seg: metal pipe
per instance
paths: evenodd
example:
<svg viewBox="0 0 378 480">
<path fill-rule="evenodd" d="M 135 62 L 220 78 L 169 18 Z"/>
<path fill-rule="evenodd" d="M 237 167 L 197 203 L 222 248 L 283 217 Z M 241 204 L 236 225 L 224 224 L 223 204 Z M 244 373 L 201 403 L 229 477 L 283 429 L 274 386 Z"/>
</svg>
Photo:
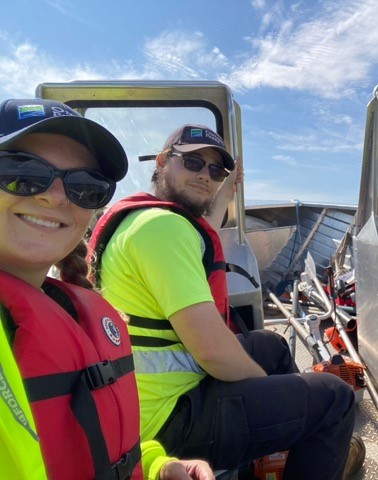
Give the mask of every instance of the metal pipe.
<svg viewBox="0 0 378 480">
<path fill-rule="evenodd" d="M 338 315 L 335 311 L 332 316 L 339 334 L 346 346 L 348 353 L 354 362 L 364 365 L 364 363 L 355 349 L 342 323 L 339 319 Z M 378 394 L 375 386 L 368 370 L 364 370 L 364 377 L 367 388 L 376 408 L 378 409 Z"/>
<path fill-rule="evenodd" d="M 299 335 L 302 341 L 307 344 L 309 351 L 314 358 L 317 363 L 321 363 L 322 359 L 319 349 L 319 345 L 313 338 L 310 332 L 308 332 L 296 318 L 289 312 L 275 295 L 267 288 L 267 292 L 272 301 L 276 304 L 280 311 L 284 314 L 287 319 L 288 323 L 293 326 L 295 330 Z"/>
<path fill-rule="evenodd" d="M 305 263 L 307 267 L 307 271 L 316 287 L 317 291 L 320 295 L 323 301 L 326 306 L 325 308 L 326 312 L 321 316 L 318 317 L 322 320 L 329 318 L 334 310 L 334 305 L 330 302 L 328 297 L 325 292 L 323 287 L 320 282 L 317 276 L 316 269 L 312 256 L 308 253 Z"/>
<path fill-rule="evenodd" d="M 312 286 L 301 283 L 300 288 L 301 292 L 305 294 L 308 298 L 314 301 L 321 307 L 327 310 L 326 303 L 321 295 Z M 339 318 L 343 325 L 346 329 L 351 330 L 355 328 L 356 324 L 356 320 L 351 317 L 348 313 L 336 306 L 335 310 Z"/>
<path fill-rule="evenodd" d="M 298 286 L 300 281 L 296 278 L 293 285 L 292 300 L 292 314 L 296 319 L 299 315 L 299 290 Z M 296 354 L 296 331 L 293 325 L 290 325 L 289 334 L 289 347 L 292 357 L 295 358 Z"/>
<path fill-rule="evenodd" d="M 307 343 L 310 351 L 318 362 L 322 360 L 318 351 L 316 342 L 313 339 L 311 335 L 289 311 L 284 306 L 273 293 L 268 290 L 266 291 L 271 299 L 285 316 L 290 324 L 293 326 L 303 341 Z M 345 329 L 343 324 L 339 318 L 339 313 L 336 309 L 331 315 L 340 336 L 344 342 L 349 354 L 353 361 L 362 365 L 365 365 L 355 349 Z M 378 410 L 378 393 L 368 370 L 364 370 L 364 378 L 366 387 L 375 406 Z M 326 305 L 327 308 L 331 307 Z M 329 298 L 328 301 L 330 303 Z"/>
<path fill-rule="evenodd" d="M 288 322 L 287 318 L 279 318 L 275 319 L 265 319 L 264 322 L 264 326 L 265 326 L 284 325 L 288 323 Z M 299 321 L 301 323 L 303 323 L 305 319 L 300 318 L 295 320 Z"/>
<path fill-rule="evenodd" d="M 335 311 L 332 314 L 332 318 L 334 322 L 340 336 L 344 342 L 348 352 L 349 356 L 357 363 L 364 365 L 364 363 L 357 352 L 348 335 L 339 317 L 339 312 Z M 364 373 L 364 377 L 367 389 L 374 403 L 376 408 L 378 409 L 378 394 L 369 372 L 365 368 Z M 326 308 L 330 309 L 330 300 L 327 298 L 328 305 L 326 305 Z M 343 314 L 346 315 L 344 311 Z"/>
<path fill-rule="evenodd" d="M 245 232 L 245 219 L 244 196 L 244 189 L 242 183 L 236 184 L 236 192 L 234 198 L 234 202 L 236 202 L 236 223 L 238 239 L 239 246 L 243 246 L 246 244 L 244 232 Z M 235 159 L 239 155 L 237 141 L 237 118 L 235 110 L 235 104 L 231 90 L 232 89 L 227 88 L 228 119 L 229 120 L 231 152 Z M 242 162 L 242 159 L 238 160 Z"/>
</svg>

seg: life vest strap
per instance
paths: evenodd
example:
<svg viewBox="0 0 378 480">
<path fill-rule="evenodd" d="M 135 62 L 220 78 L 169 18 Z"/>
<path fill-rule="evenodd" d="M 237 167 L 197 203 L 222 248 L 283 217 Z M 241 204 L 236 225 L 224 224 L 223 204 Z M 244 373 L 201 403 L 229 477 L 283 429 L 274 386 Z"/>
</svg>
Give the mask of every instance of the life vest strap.
<svg viewBox="0 0 378 480">
<path fill-rule="evenodd" d="M 111 464 L 105 440 L 103 435 L 99 417 L 95 401 L 92 394 L 92 390 L 113 383 L 121 376 L 132 371 L 134 366 L 131 354 L 114 361 L 100 362 L 90 366 L 82 372 L 80 379 L 74 389 L 71 401 L 71 408 L 77 420 L 85 432 L 91 452 L 95 473 L 95 480 L 113 480 L 117 478 L 118 470 L 113 468 Z M 128 476 L 124 477 L 118 477 L 122 480 Z"/>
<path fill-rule="evenodd" d="M 85 433 L 90 447 L 95 473 L 95 480 L 124 480 L 129 476 L 117 476 L 124 471 L 111 465 L 106 443 L 103 435 L 95 401 L 92 394 L 93 390 L 112 384 L 119 378 L 133 371 L 134 367 L 133 358 L 131 354 L 115 360 L 110 360 L 96 363 L 76 372 L 66 372 L 25 379 L 25 386 L 28 394 L 29 402 L 33 402 L 64 395 L 72 394 L 71 403 L 71 408 L 75 416 Z"/>
<path fill-rule="evenodd" d="M 117 480 L 128 480 L 130 479 L 135 468 L 141 458 L 141 452 L 139 440 L 130 450 L 129 452 L 122 456 L 119 461 L 112 465 L 112 468 L 115 474 Z"/>
<path fill-rule="evenodd" d="M 95 480 L 115 480 L 115 474 L 112 468 L 105 440 L 103 435 L 95 401 L 86 379 L 85 371 L 83 371 L 75 387 L 71 401 L 71 408 L 78 422 L 84 431 L 90 448 L 95 474 Z"/>
<path fill-rule="evenodd" d="M 234 307 L 230 306 L 230 317 L 232 321 L 236 324 L 240 331 L 246 339 L 250 334 L 250 332 L 248 329 L 242 317 L 241 316 Z"/>
<path fill-rule="evenodd" d="M 150 329 L 167 330 L 173 330 L 171 323 L 166 319 L 156 319 L 140 317 L 135 315 L 128 315 L 130 319 L 129 325 L 134 326 L 140 328 Z"/>
<path fill-rule="evenodd" d="M 230 263 L 226 263 L 226 272 L 230 272 L 237 273 L 243 276 L 249 280 L 255 288 L 259 288 L 259 285 L 255 278 L 251 275 L 244 269 L 238 265 Z"/>
<path fill-rule="evenodd" d="M 136 327 L 144 329 L 159 330 L 169 330 L 173 331 L 173 328 L 169 320 L 165 319 L 160 319 L 146 318 L 133 315 L 128 315 L 130 319 L 130 326 Z M 163 339 L 159 337 L 153 337 L 149 336 L 147 337 L 140 335 L 134 335 L 130 334 L 130 342 L 133 347 L 164 347 L 174 345 L 178 343 L 177 341 L 173 340 Z"/>
<path fill-rule="evenodd" d="M 97 389 L 113 383 L 119 378 L 133 371 L 134 367 L 133 359 L 132 355 L 129 355 L 116 360 L 100 362 L 87 367 L 85 371 L 86 377 L 91 390 Z"/>
<path fill-rule="evenodd" d="M 218 270 L 225 271 L 226 273 L 230 272 L 239 274 L 243 276 L 249 280 L 256 289 L 259 285 L 255 278 L 251 275 L 243 268 L 238 265 L 226 262 L 221 261 L 217 261 L 212 263 L 210 268 L 207 271 L 207 277 L 213 272 Z"/>
<path fill-rule="evenodd" d="M 73 393 L 75 386 L 83 374 L 90 390 L 100 388 L 115 382 L 119 378 L 133 371 L 134 367 L 133 358 L 131 354 L 115 360 L 101 362 L 93 364 L 82 370 L 71 372 L 65 372 L 28 378 L 24 379 L 25 386 L 28 396 L 29 402 L 33 402 L 70 394 Z"/>
</svg>

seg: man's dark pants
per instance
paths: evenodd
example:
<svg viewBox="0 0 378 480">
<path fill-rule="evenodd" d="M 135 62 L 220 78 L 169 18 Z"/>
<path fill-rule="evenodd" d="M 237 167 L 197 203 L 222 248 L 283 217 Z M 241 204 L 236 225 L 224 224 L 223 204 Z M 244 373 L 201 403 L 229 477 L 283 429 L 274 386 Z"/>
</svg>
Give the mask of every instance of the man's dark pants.
<svg viewBox="0 0 378 480">
<path fill-rule="evenodd" d="M 284 480 L 341 480 L 348 453 L 350 440 L 354 426 L 355 406 L 353 389 L 333 374 L 319 373 L 299 374 L 284 338 L 266 330 L 252 331 L 247 338 L 237 336 L 246 351 L 267 373 L 268 377 L 231 382 L 219 381 L 209 376 L 202 381 L 199 386 L 180 398 L 171 416 L 156 437 L 165 447 L 169 454 L 183 458 L 204 458 L 216 469 L 231 469 L 245 465 L 252 460 L 274 452 L 289 450 L 284 476 Z"/>
</svg>

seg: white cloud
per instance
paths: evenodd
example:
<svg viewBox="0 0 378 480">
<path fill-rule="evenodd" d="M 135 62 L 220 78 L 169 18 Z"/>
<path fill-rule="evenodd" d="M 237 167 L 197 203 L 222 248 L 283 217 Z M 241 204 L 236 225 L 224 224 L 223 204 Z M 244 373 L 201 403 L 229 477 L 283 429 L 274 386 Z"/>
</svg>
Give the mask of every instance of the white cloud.
<svg viewBox="0 0 378 480">
<path fill-rule="evenodd" d="M 236 89 L 255 88 L 259 86 L 269 86 L 275 88 L 286 88 L 310 91 L 328 98 L 338 98 L 353 93 L 353 86 L 363 86 L 371 82 L 369 75 L 373 66 L 377 64 L 376 47 L 378 40 L 378 31 L 376 21 L 378 14 L 378 3 L 374 0 L 338 0 L 331 3 L 323 3 L 324 10 L 319 12 L 318 17 L 300 24 L 302 17 L 291 10 L 289 20 L 285 18 L 286 12 L 275 18 L 277 25 L 277 34 L 272 28 L 263 36 L 255 37 L 251 43 L 252 51 L 249 59 L 240 65 L 235 65 L 230 74 L 222 76 L 221 80 Z M 316 8 L 320 9 L 323 4 L 316 2 Z M 346 85 L 349 90 L 345 92 Z"/>
<path fill-rule="evenodd" d="M 346 138 L 342 134 L 339 135 L 334 132 L 324 130 L 320 132 L 313 132 L 306 135 L 294 134 L 289 133 L 265 132 L 266 135 L 274 139 L 277 143 L 276 148 L 280 150 L 284 150 L 294 152 L 330 152 L 334 153 L 347 152 L 352 152 L 356 151 L 361 152 L 362 144 L 356 141 L 356 138 Z"/>
<path fill-rule="evenodd" d="M 277 161 L 280 162 L 284 163 L 291 166 L 297 166 L 299 165 L 296 159 L 291 156 L 279 155 L 274 155 L 272 158 Z"/>
<path fill-rule="evenodd" d="M 6 32 L 0 30 L 0 99 L 15 97 L 34 97 L 37 85 L 44 82 L 66 82 L 74 80 L 91 80 L 111 78 L 134 78 L 145 79 L 162 78 L 159 74 L 154 75 L 147 67 L 142 71 L 138 71 L 133 64 L 127 62 L 123 64 L 113 61 L 109 64 L 95 67 L 83 64 L 67 65 L 57 61 L 38 47 L 28 42 L 15 43 Z"/>
<path fill-rule="evenodd" d="M 354 120 L 350 115 L 344 114 L 340 114 L 332 112 L 327 104 L 323 103 L 317 103 L 313 105 L 313 114 L 320 119 L 322 123 L 331 124 L 353 126 Z"/>
<path fill-rule="evenodd" d="M 74 79 L 89 79 L 99 78 L 99 76 L 94 70 L 87 66 L 82 66 L 78 65 L 68 69 L 68 68 L 55 63 L 53 59 L 33 45 L 25 42 L 17 45 L 12 44 L 9 39 L 0 52 L 0 95 L 11 97 L 34 96 L 36 86 L 43 82 L 63 82 L 70 81 Z"/>
<path fill-rule="evenodd" d="M 209 48 L 200 31 L 190 35 L 179 32 L 166 32 L 157 37 L 146 42 L 144 51 L 147 61 L 138 69 L 130 60 L 122 64 L 114 60 L 105 65 L 92 66 L 83 64 L 67 65 L 57 62 L 43 50 L 28 42 L 16 43 L 7 32 L 0 31 L 0 97 L 23 97 L 34 96 L 36 86 L 43 82 L 65 82 L 73 80 L 86 80 L 108 78 L 135 78 L 152 80 L 157 79 L 194 79 L 207 78 L 209 69 L 224 68 L 227 64 L 227 59 L 218 46 Z M 58 9 L 63 8 L 60 2 L 52 2 L 51 5 Z"/>
<path fill-rule="evenodd" d="M 149 61 L 149 68 L 159 71 L 164 77 L 180 79 L 185 78 L 199 79 L 207 76 L 209 69 L 224 68 L 227 64 L 227 59 L 217 46 L 209 48 L 205 41 L 201 32 L 196 32 L 191 34 L 173 31 L 166 31 L 159 36 L 146 42 L 145 49 L 145 54 Z"/>
<path fill-rule="evenodd" d="M 252 7 L 258 10 L 264 9 L 266 4 L 265 0 L 251 0 L 251 3 Z"/>
<path fill-rule="evenodd" d="M 75 13 L 74 9 L 74 5 L 66 0 L 44 0 L 47 5 L 55 10 L 60 14 L 68 17 L 77 21 L 81 23 L 88 24 L 90 23 L 86 20 L 86 19 L 79 15 Z"/>
</svg>

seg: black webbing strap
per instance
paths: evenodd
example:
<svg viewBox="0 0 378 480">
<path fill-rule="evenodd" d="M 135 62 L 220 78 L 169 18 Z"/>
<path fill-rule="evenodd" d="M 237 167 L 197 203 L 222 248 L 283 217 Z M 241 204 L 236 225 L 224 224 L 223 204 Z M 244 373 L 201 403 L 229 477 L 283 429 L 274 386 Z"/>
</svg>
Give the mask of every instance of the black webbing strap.
<svg viewBox="0 0 378 480">
<path fill-rule="evenodd" d="M 243 276 L 249 280 L 255 288 L 259 288 L 259 285 L 254 277 L 247 272 L 246 270 L 239 266 L 234 264 L 228 263 L 226 265 L 226 272 L 238 273 L 239 274 Z"/>
<path fill-rule="evenodd" d="M 105 440 L 102 431 L 95 402 L 87 382 L 85 372 L 83 372 L 77 384 L 72 396 L 71 403 L 71 408 L 77 420 L 86 434 L 90 449 L 95 472 L 95 480 L 115 480 L 116 476 L 111 464 Z"/>
<path fill-rule="evenodd" d="M 25 389 L 26 389 L 29 402 L 33 402 L 70 394 L 71 394 L 75 385 L 83 372 L 81 369 L 80 371 L 59 373 L 24 379 Z"/>
<path fill-rule="evenodd" d="M 246 270 L 239 266 L 235 264 L 220 261 L 218 262 L 214 262 L 212 266 L 211 271 L 222 270 L 226 271 L 226 273 L 230 272 L 239 274 L 243 276 L 249 280 L 256 289 L 259 285 L 253 276 L 249 274 Z M 246 339 L 249 336 L 250 332 L 241 316 L 234 307 L 230 306 L 230 316 L 232 321 L 236 324 L 240 331 Z"/>
<path fill-rule="evenodd" d="M 77 420 L 85 432 L 90 448 L 95 471 L 95 480 L 113 480 L 117 478 L 116 473 L 111 464 L 105 440 L 102 431 L 96 405 L 92 394 L 92 390 L 114 383 L 121 376 L 134 370 L 132 355 L 129 355 L 117 361 L 107 361 L 98 363 L 90 366 L 83 371 L 73 393 L 71 401 L 71 408 Z"/>
<path fill-rule="evenodd" d="M 70 394 L 73 393 L 75 386 L 84 373 L 92 389 L 96 389 L 111 383 L 134 370 L 134 365 L 132 355 L 128 355 L 116 360 L 101 362 L 91 365 L 85 369 L 79 371 L 59 373 L 24 379 L 24 382 L 28 397 L 29 402 L 33 402 Z"/>
<path fill-rule="evenodd" d="M 130 478 L 137 464 L 141 458 L 141 452 L 139 440 L 129 451 L 128 453 L 121 457 L 121 459 L 112 466 L 114 472 L 117 480 L 126 480 Z"/>
<path fill-rule="evenodd" d="M 226 271 L 226 273 L 230 272 L 239 274 L 248 279 L 256 289 L 260 286 L 259 285 L 254 277 L 247 272 L 246 270 L 239 266 L 235 264 L 230 263 L 221 261 L 217 261 L 219 262 L 214 262 L 208 272 L 210 275 L 210 273 L 215 271 L 220 270 Z"/>
<path fill-rule="evenodd" d="M 163 319 L 157 319 L 140 317 L 135 315 L 128 315 L 130 320 L 129 325 L 134 326 L 140 328 L 160 330 L 174 330 L 169 320 Z"/>
<path fill-rule="evenodd" d="M 128 315 L 130 319 L 130 326 L 138 327 L 143 329 L 162 330 L 174 330 L 169 320 L 162 319 L 158 319 L 146 318 L 133 315 Z M 174 345 L 180 342 L 176 340 L 171 340 L 165 339 L 158 337 L 153 337 L 140 335 L 136 335 L 130 334 L 130 342 L 133 347 L 164 347 Z"/>
<path fill-rule="evenodd" d="M 246 339 L 250 334 L 250 332 L 241 316 L 236 310 L 236 309 L 230 306 L 230 314 L 231 318 L 236 324 L 243 335 Z M 230 272 L 239 274 L 243 276 L 249 280 L 256 289 L 259 285 L 253 276 L 249 274 L 246 270 L 239 266 L 235 264 L 227 263 L 226 266 L 226 272 Z"/>
<path fill-rule="evenodd" d="M 92 457 L 95 473 L 95 480 L 105 480 L 126 479 L 127 477 L 117 477 L 119 468 L 111 465 L 106 443 L 103 435 L 95 401 L 92 394 L 93 390 L 112 384 L 119 378 L 133 371 L 134 367 L 132 355 L 128 355 L 116 360 L 100 362 L 89 366 L 81 371 L 54 374 L 26 379 L 25 384 L 30 402 L 68 394 L 72 394 L 71 403 L 71 408 L 77 420 L 86 434 Z"/>
<path fill-rule="evenodd" d="M 218 261 L 212 263 L 207 270 L 207 277 L 209 277 L 212 272 L 219 270 L 227 271 L 227 263 L 223 261 Z"/>
<path fill-rule="evenodd" d="M 250 334 L 250 332 L 247 327 L 243 319 L 239 313 L 238 313 L 234 307 L 230 306 L 230 316 L 232 321 L 236 324 L 240 331 L 246 339 Z"/>
</svg>

